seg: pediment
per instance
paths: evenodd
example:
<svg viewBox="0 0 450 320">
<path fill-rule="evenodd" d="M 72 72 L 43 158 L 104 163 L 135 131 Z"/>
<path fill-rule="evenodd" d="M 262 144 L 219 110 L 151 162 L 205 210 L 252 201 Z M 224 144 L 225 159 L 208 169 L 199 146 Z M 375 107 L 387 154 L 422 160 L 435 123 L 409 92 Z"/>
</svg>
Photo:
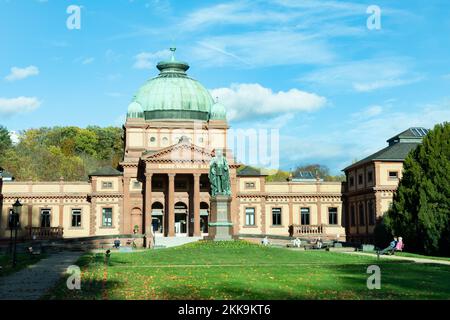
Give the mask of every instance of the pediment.
<svg viewBox="0 0 450 320">
<path fill-rule="evenodd" d="M 143 161 L 148 162 L 194 162 L 209 163 L 212 157 L 212 153 L 211 151 L 193 144 L 189 142 L 181 142 L 163 149 L 159 150 L 155 152 L 144 154 L 141 158 Z"/>
</svg>

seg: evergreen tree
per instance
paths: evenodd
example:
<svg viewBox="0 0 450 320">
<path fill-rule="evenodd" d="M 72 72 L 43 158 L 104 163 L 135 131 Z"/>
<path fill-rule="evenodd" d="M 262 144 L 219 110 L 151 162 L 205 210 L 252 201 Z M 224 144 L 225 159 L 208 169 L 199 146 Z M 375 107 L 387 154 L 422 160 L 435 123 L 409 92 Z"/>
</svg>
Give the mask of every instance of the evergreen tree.
<svg viewBox="0 0 450 320">
<path fill-rule="evenodd" d="M 422 143 L 405 158 L 402 179 L 395 195 L 392 207 L 388 213 L 387 226 L 398 236 L 402 236 L 409 250 L 427 254 L 450 255 L 450 135 L 450 123 L 439 124 L 425 136 Z"/>
<path fill-rule="evenodd" d="M 12 146 L 12 142 L 10 137 L 9 132 L 6 127 L 0 125 L 0 155 Z"/>
</svg>

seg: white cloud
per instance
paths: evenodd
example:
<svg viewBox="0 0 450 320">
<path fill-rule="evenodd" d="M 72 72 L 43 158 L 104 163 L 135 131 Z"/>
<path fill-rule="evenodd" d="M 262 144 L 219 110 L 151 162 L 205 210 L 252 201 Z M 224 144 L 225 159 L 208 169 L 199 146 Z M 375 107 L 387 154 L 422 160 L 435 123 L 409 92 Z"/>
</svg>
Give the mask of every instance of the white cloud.
<svg viewBox="0 0 450 320">
<path fill-rule="evenodd" d="M 263 10 L 255 5 L 244 1 L 225 3 L 199 9 L 187 15 L 185 19 L 179 25 L 184 29 L 193 30 L 217 24 L 226 25 L 242 25 L 253 24 L 262 22 L 266 23 L 275 22 L 286 22 L 292 19 L 296 14 L 293 12 L 278 12 L 274 10 Z"/>
<path fill-rule="evenodd" d="M 287 91 L 283 91 L 273 92 L 270 88 L 266 88 L 256 83 L 252 84 L 233 84 L 228 88 L 219 88 L 211 90 L 212 97 L 218 97 L 220 102 L 227 108 L 228 120 L 242 120 L 251 119 L 260 116 L 276 116 L 282 113 L 289 113 L 314 111 L 322 107 L 327 103 L 327 99 L 316 94 L 303 91 L 294 88 Z"/>
<path fill-rule="evenodd" d="M 95 58 L 91 57 L 89 57 L 84 59 L 80 62 L 84 65 L 90 64 L 94 62 Z"/>
<path fill-rule="evenodd" d="M 205 65 L 213 66 L 236 65 L 237 61 L 253 67 L 263 67 L 279 65 L 308 64 L 320 64 L 332 62 L 335 58 L 335 55 L 326 42 L 312 36 L 290 31 L 265 31 L 261 32 L 252 32 L 234 35 L 229 35 L 206 38 L 198 42 L 196 46 L 192 50 L 191 56 Z"/>
<path fill-rule="evenodd" d="M 5 80 L 10 81 L 14 81 L 23 79 L 27 78 L 31 76 L 38 75 L 39 73 L 39 69 L 35 66 L 32 65 L 24 68 L 14 67 L 12 67 L 9 74 L 5 77 Z"/>
<path fill-rule="evenodd" d="M 296 135 L 285 134 L 280 136 L 280 153 L 284 158 L 284 162 L 293 166 L 300 164 L 315 163 L 328 163 L 333 173 L 338 174 L 340 170 L 351 164 L 353 160 L 360 160 L 388 146 L 386 140 L 410 127 L 424 127 L 432 130 L 435 124 L 450 120 L 450 100 L 418 106 L 411 106 L 408 111 L 397 111 L 396 107 L 388 102 L 386 104 L 370 106 L 352 115 L 348 120 L 328 125 L 326 131 L 308 133 L 308 129 L 296 131 Z"/>
<path fill-rule="evenodd" d="M 359 120 L 371 118 L 378 115 L 382 113 L 384 109 L 384 107 L 379 105 L 372 105 L 359 112 L 358 112 L 351 114 L 351 116 L 353 119 L 357 119 Z"/>
<path fill-rule="evenodd" d="M 153 69 L 159 60 L 166 59 L 170 58 L 170 51 L 168 50 L 159 50 L 161 51 L 153 52 L 142 52 L 138 54 L 133 58 L 135 58 L 135 62 L 133 66 L 133 68 L 138 69 Z"/>
<path fill-rule="evenodd" d="M 347 90 L 361 92 L 367 92 L 385 88 L 395 87 L 410 84 L 420 81 L 425 77 L 411 71 L 411 61 L 407 58 L 394 58 L 390 59 L 380 59 L 366 60 L 347 63 L 342 64 L 331 67 L 323 68 L 305 75 L 298 80 L 313 83 L 322 86 L 324 85 L 337 90 Z"/>
<path fill-rule="evenodd" d="M 41 102 L 35 97 L 27 97 L 21 96 L 16 98 L 0 98 L 0 115 L 9 116 L 20 113 L 24 113 L 33 111 L 41 105 Z"/>
</svg>

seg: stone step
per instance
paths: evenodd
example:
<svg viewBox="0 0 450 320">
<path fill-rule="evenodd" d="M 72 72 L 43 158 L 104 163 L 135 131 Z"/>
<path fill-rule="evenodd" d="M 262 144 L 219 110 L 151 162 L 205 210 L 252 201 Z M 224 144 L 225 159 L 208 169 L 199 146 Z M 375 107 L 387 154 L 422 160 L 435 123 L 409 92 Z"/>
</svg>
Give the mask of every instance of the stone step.
<svg viewBox="0 0 450 320">
<path fill-rule="evenodd" d="M 154 248 L 171 247 L 173 247 L 183 245 L 189 243 L 198 241 L 204 238 L 202 237 L 156 237 L 155 239 Z"/>
</svg>

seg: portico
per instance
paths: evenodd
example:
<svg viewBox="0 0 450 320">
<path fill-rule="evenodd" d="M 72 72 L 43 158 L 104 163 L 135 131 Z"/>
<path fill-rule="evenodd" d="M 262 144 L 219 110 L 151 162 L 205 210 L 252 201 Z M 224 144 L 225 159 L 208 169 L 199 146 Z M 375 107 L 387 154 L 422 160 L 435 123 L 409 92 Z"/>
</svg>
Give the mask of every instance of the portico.
<svg viewBox="0 0 450 320">
<path fill-rule="evenodd" d="M 152 232 L 156 234 L 172 237 L 181 235 L 198 237 L 207 232 L 208 228 L 210 201 L 210 185 L 208 177 L 209 167 L 209 162 L 212 156 L 210 151 L 192 144 L 187 137 L 182 137 L 177 144 L 158 151 L 142 156 L 140 166 L 144 172 L 145 182 L 144 192 L 145 196 L 143 200 L 145 207 L 144 214 L 146 233 Z"/>
</svg>

